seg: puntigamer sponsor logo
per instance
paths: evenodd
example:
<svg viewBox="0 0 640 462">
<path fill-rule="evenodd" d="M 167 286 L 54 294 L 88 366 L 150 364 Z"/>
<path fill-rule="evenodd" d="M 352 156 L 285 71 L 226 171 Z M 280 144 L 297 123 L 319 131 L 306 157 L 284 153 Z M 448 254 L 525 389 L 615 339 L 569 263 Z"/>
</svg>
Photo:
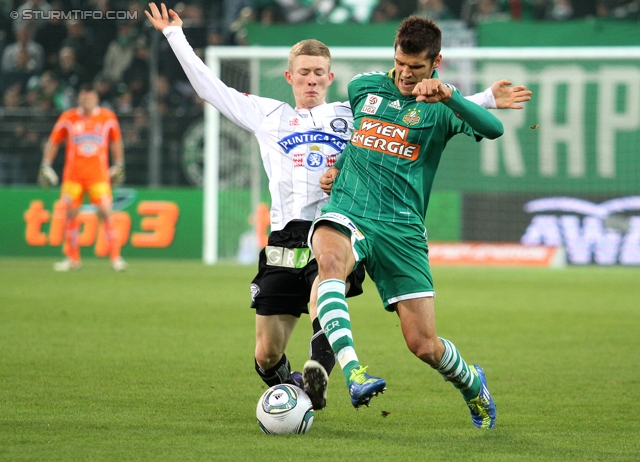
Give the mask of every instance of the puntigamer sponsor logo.
<svg viewBox="0 0 640 462">
<path fill-rule="evenodd" d="M 310 131 L 302 133 L 295 133 L 287 136 L 278 141 L 283 151 L 287 154 L 289 153 L 298 146 L 308 144 L 323 144 L 329 146 L 338 152 L 342 152 L 347 145 L 347 141 L 339 137 L 332 134 L 319 131 Z"/>
<path fill-rule="evenodd" d="M 418 157 L 420 146 L 406 141 L 409 134 L 409 128 L 386 122 L 379 121 L 367 118 L 363 118 L 359 130 L 356 130 L 352 138 L 351 143 L 356 146 L 403 158 L 414 161 Z"/>
</svg>

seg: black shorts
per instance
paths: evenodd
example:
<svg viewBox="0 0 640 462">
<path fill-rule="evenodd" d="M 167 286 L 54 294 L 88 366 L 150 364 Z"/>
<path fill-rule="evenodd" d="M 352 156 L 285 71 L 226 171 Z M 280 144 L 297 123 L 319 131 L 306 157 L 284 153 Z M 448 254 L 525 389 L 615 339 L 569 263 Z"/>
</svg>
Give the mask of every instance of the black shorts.
<svg viewBox="0 0 640 462">
<path fill-rule="evenodd" d="M 312 286 L 318 272 L 316 259 L 308 260 L 310 253 L 307 241 L 309 230 L 312 222 L 306 221 L 292 221 L 283 230 L 273 232 L 269 235 L 268 244 L 260 253 L 258 273 L 253 280 L 250 287 L 252 299 L 251 307 L 255 309 L 257 314 L 264 315 L 288 314 L 298 317 L 302 314 L 308 314 L 308 306 Z M 363 264 L 348 277 L 350 287 L 347 297 L 355 296 L 362 293 L 362 283 L 365 277 L 365 272 Z"/>
</svg>

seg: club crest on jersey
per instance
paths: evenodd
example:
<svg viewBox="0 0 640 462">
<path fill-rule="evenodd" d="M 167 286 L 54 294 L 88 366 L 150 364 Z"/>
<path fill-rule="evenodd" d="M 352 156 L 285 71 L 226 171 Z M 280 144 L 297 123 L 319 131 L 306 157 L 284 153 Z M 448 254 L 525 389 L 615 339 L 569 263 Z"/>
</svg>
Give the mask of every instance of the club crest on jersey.
<svg viewBox="0 0 640 462">
<path fill-rule="evenodd" d="M 377 95 L 369 94 L 366 98 L 365 103 L 361 110 L 363 112 L 369 114 L 375 115 L 383 100 L 383 98 Z"/>
<path fill-rule="evenodd" d="M 320 151 L 316 150 L 311 147 L 307 153 L 298 152 L 293 154 L 293 164 L 294 168 L 303 167 L 311 171 L 316 171 L 334 165 L 337 159 L 337 154 L 331 154 L 325 155 Z M 320 147 L 315 147 L 317 149 Z"/>
<path fill-rule="evenodd" d="M 300 124 L 300 120 L 296 117 L 289 120 L 289 126 L 299 126 Z"/>
<path fill-rule="evenodd" d="M 410 108 L 403 118 L 402 121 L 407 125 L 412 126 L 418 124 L 420 121 L 420 114 L 422 111 L 418 109 L 417 108 Z"/>
<path fill-rule="evenodd" d="M 336 118 L 336 119 L 331 120 L 330 125 L 334 132 L 339 133 L 346 133 L 348 129 L 348 124 L 346 120 L 342 118 Z"/>
<path fill-rule="evenodd" d="M 306 156 L 305 163 L 305 167 L 310 170 L 317 170 L 323 168 L 324 164 L 324 157 L 319 146 L 310 146 L 308 154 Z"/>
</svg>

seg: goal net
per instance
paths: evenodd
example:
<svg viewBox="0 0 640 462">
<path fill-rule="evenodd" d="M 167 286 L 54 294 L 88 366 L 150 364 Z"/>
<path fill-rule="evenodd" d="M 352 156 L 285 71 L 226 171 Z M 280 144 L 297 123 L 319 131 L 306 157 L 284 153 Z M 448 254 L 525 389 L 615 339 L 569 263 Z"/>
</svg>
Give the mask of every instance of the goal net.
<svg viewBox="0 0 640 462">
<path fill-rule="evenodd" d="M 443 48 L 443 63 L 438 70 L 441 80 L 456 85 L 465 95 L 481 91 L 500 78 L 527 86 L 534 94 L 523 110 L 496 110 L 492 112 L 504 123 L 505 134 L 497 140 L 477 143 L 467 136 L 456 136 L 447 145 L 437 174 L 426 219 L 430 242 L 507 242 L 565 247 L 569 264 L 640 265 L 640 47 L 532 48 Z M 267 180 L 253 136 L 224 118 L 207 104 L 204 132 L 204 234 L 203 259 L 208 265 L 226 259 L 254 262 L 268 231 L 269 198 Z M 245 92 L 293 103 L 291 88 L 284 79 L 289 49 L 278 47 L 208 47 L 205 62 L 228 85 Z M 358 73 L 391 69 L 393 62 L 393 48 L 332 47 L 332 70 L 336 76 L 328 94 L 327 101 L 347 101 L 347 83 Z"/>
</svg>

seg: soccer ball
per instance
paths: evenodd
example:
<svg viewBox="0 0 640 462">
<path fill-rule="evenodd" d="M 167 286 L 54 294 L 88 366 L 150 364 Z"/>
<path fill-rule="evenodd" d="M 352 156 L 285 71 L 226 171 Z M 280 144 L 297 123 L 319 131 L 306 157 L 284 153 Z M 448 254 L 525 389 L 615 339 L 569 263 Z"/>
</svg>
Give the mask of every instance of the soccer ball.
<svg viewBox="0 0 640 462">
<path fill-rule="evenodd" d="M 278 384 L 265 391 L 258 401 L 256 415 L 259 427 L 266 434 L 304 434 L 311 428 L 314 417 L 314 410 L 310 399 L 304 391 L 296 386 L 288 384 Z"/>
</svg>

